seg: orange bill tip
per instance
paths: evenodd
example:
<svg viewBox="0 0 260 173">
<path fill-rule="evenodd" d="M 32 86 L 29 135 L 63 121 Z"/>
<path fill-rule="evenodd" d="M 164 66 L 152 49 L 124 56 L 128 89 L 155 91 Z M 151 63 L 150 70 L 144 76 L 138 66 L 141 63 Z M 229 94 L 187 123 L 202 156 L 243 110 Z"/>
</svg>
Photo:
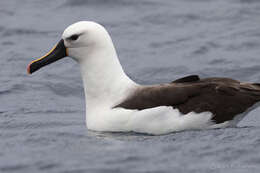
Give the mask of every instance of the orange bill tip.
<svg viewBox="0 0 260 173">
<path fill-rule="evenodd" d="M 32 63 L 32 62 L 28 64 L 27 67 L 27 74 L 32 74 L 30 71 L 30 67 Z"/>
</svg>

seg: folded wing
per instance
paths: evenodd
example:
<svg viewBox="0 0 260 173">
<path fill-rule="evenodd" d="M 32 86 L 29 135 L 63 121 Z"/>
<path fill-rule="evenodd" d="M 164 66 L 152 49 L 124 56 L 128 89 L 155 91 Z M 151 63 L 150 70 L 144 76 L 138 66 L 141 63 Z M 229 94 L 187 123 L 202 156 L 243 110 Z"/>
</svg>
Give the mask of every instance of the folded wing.
<svg viewBox="0 0 260 173">
<path fill-rule="evenodd" d="M 191 112 L 201 113 L 202 112 L 209 112 L 213 113 L 213 120 L 217 123 L 222 123 L 226 121 L 234 119 L 235 116 L 244 112 L 260 100 L 260 88 L 259 84 L 242 83 L 233 79 L 225 78 L 211 78 L 201 79 L 196 75 L 192 75 L 176 80 L 169 84 L 156 85 L 152 86 L 146 86 L 138 88 L 135 92 L 115 107 L 121 107 L 127 109 L 134 109 L 141 110 L 161 106 L 171 106 L 178 109 L 184 114 Z"/>
</svg>

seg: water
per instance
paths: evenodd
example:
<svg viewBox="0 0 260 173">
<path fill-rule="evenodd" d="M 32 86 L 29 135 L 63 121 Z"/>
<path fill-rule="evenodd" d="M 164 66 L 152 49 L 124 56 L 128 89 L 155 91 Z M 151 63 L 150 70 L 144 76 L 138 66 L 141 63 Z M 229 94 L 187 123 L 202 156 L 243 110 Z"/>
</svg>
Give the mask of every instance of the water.
<svg viewBox="0 0 260 173">
<path fill-rule="evenodd" d="M 121 172 L 193 172 L 259 172 L 260 168 L 260 127 L 260 108 L 253 111 L 240 123 L 238 128 L 233 128 L 199 131 L 188 131 L 160 136 L 150 136 L 130 133 L 126 134 L 118 133 L 95 133 L 87 130 L 85 124 L 84 95 L 78 65 L 68 58 L 44 68 L 31 76 L 26 75 L 26 66 L 31 60 L 44 54 L 59 40 L 63 30 L 69 25 L 80 20 L 95 20 L 106 26 L 111 35 L 119 54 L 120 60 L 127 73 L 139 83 L 146 84 L 168 82 L 180 77 L 191 74 L 198 74 L 203 77 L 214 76 L 222 76 L 234 78 L 245 81 L 260 81 L 260 0 L 165 0 L 161 1 L 149 0 L 56 0 L 49 1 L 35 0 L 0 0 L 0 7 L 0 66 L 0 172 L 6 173 L 16 172 L 23 173 L 46 172 L 50 173 Z"/>
</svg>

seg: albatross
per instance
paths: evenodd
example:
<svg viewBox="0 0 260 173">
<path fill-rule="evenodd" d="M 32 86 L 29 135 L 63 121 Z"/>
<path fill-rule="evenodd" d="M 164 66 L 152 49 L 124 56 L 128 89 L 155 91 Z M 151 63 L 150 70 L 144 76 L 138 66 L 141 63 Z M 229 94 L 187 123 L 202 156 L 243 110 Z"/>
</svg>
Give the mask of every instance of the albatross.
<svg viewBox="0 0 260 173">
<path fill-rule="evenodd" d="M 196 75 L 187 76 L 168 83 L 153 85 L 142 85 L 138 84 L 129 78 L 125 73 L 120 63 L 114 46 L 110 36 L 105 28 L 101 25 L 95 22 L 89 21 L 81 21 L 71 25 L 63 32 L 61 40 L 45 55 L 31 62 L 27 68 L 29 75 L 43 67 L 65 57 L 70 57 L 76 61 L 79 65 L 83 81 L 86 103 L 86 122 L 87 128 L 94 131 L 117 132 L 133 132 L 157 135 L 186 130 L 197 129 L 224 128 L 225 127 L 236 126 L 241 119 L 252 110 L 258 106 L 257 102 L 260 101 L 260 84 L 242 82 L 228 78 L 217 78 L 219 77 L 201 79 Z"/>
</svg>

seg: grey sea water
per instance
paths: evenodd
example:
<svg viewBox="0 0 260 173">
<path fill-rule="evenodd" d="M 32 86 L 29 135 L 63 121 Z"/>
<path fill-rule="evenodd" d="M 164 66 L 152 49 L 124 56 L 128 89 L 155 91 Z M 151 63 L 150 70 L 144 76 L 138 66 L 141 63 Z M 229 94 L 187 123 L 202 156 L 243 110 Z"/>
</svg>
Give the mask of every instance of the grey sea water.
<svg viewBox="0 0 260 173">
<path fill-rule="evenodd" d="M 24 173 L 46 172 L 50 173 L 121 172 L 157 173 L 174 172 L 260 172 L 260 109 L 253 110 L 236 128 L 196 131 L 188 131 L 159 136 L 150 136 L 137 134 L 111 133 L 96 133 L 87 130 L 85 126 L 85 103 L 82 83 L 77 63 L 68 58 L 44 68 L 31 76 L 26 74 L 26 67 L 29 62 L 47 52 L 59 39 L 64 29 L 69 25 L 80 20 L 91 20 L 96 21 L 104 25 L 110 33 L 118 52 L 120 60 L 125 70 L 133 79 L 142 84 L 168 82 L 180 77 L 191 74 L 198 74 L 203 77 L 216 76 L 225 76 L 245 81 L 260 82 L 260 1 L 254 0 L 101 0 L 0 0 L 0 173 L 11 173 L 15 172 Z"/>
</svg>

